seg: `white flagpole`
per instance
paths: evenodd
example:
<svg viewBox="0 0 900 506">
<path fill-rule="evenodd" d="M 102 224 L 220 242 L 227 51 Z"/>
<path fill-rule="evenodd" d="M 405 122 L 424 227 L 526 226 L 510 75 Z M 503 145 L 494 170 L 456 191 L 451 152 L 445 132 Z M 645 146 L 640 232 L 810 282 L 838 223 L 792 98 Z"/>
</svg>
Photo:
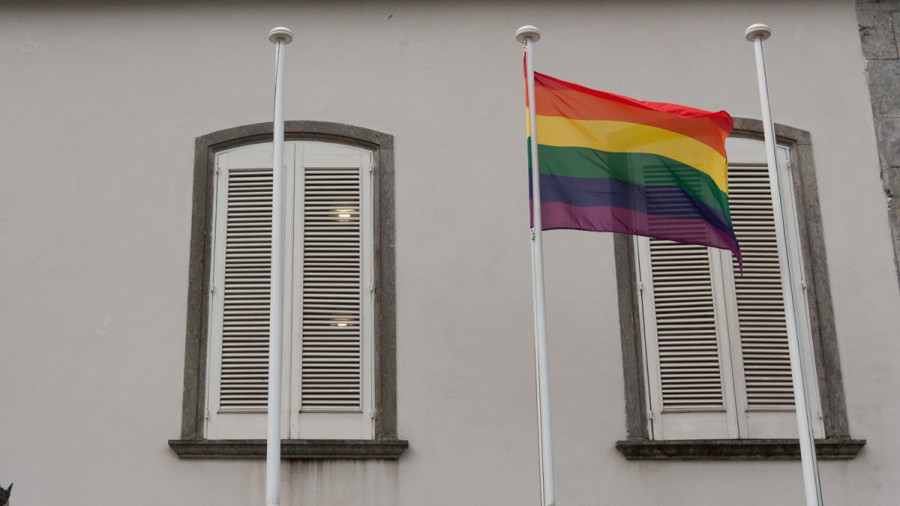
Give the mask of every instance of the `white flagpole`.
<svg viewBox="0 0 900 506">
<path fill-rule="evenodd" d="M 533 43 L 540 39 L 541 32 L 535 27 L 528 24 L 519 28 L 516 33 L 516 40 L 525 45 L 531 155 L 532 163 L 531 174 L 533 226 L 532 235 L 533 283 L 535 329 L 537 397 L 538 395 L 538 413 L 542 503 L 543 506 L 555 506 L 554 475 L 551 430 L 551 418 L 549 392 L 549 372 L 544 285 L 542 239 L 542 221 L 541 217 L 539 175 L 534 84 Z"/>
<path fill-rule="evenodd" d="M 268 386 L 268 415 L 266 478 L 266 506 L 280 505 L 281 427 L 281 406 L 283 319 L 284 295 L 283 289 L 284 265 L 283 259 L 284 245 L 284 94 L 283 86 L 284 74 L 285 46 L 293 40 L 293 33 L 285 27 L 276 27 L 269 32 L 269 40 L 276 45 L 276 78 L 274 112 L 273 198 L 271 264 L 270 287 L 270 316 Z"/>
<path fill-rule="evenodd" d="M 785 294 L 785 311 L 795 404 L 801 454 L 806 502 L 806 506 L 822 506 L 823 502 L 819 477 L 812 422 L 803 367 L 802 350 L 799 344 L 796 316 L 790 270 L 792 263 L 788 261 L 789 252 L 786 246 L 784 215 L 781 210 L 779 181 L 775 142 L 776 142 L 768 90 L 763 41 L 771 36 L 771 29 L 763 24 L 753 24 L 745 30 L 745 38 L 754 44 L 766 148 L 770 182 L 773 190 L 773 203 L 781 279 Z M 790 187 L 782 191 L 792 191 Z"/>
</svg>

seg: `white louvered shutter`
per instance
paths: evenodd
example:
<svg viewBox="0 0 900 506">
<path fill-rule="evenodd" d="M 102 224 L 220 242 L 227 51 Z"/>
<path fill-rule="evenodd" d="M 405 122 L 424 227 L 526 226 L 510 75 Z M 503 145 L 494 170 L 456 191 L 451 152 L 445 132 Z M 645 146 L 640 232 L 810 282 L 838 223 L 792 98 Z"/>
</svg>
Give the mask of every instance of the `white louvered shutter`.
<svg viewBox="0 0 900 506">
<path fill-rule="evenodd" d="M 797 437 L 787 345 L 783 292 L 779 272 L 771 192 L 762 141 L 729 138 L 729 184 L 732 218 L 744 257 L 744 276 L 740 277 L 736 260 L 726 251 L 642 238 L 637 239 L 642 308 L 649 379 L 652 434 L 657 439 L 693 439 Z M 810 351 L 808 320 L 804 295 L 800 289 L 797 302 L 801 339 Z M 789 246 L 797 249 L 795 216 L 789 215 Z M 782 205 L 792 214 L 793 204 L 788 194 Z M 779 150 L 780 162 L 787 165 L 787 149 Z M 813 388 L 814 412 L 818 412 L 818 395 Z M 785 175 L 782 187 L 791 180 Z"/>
<path fill-rule="evenodd" d="M 216 158 L 216 203 L 213 238 L 211 304 L 208 349 L 209 356 L 208 419 L 207 438 L 265 438 L 267 409 L 272 208 L 272 147 L 270 143 L 243 147 L 219 153 Z M 292 148 L 287 146 L 286 159 L 292 159 Z M 288 368 L 290 357 L 285 357 L 284 368 Z"/>
<path fill-rule="evenodd" d="M 228 172 L 225 230 L 224 281 L 221 288 L 223 293 L 222 338 L 222 365 L 220 373 L 220 406 L 224 409 L 240 409 L 257 410 L 267 407 L 270 274 L 272 205 L 272 169 L 235 169 Z"/>
<path fill-rule="evenodd" d="M 714 304 L 709 271 L 708 249 L 659 240 L 650 240 L 655 311 L 659 356 L 662 406 L 666 409 L 722 409 L 724 405 Z"/>
<path fill-rule="evenodd" d="M 744 271 L 742 277 L 736 260 L 722 254 L 726 286 L 733 286 L 734 297 L 729 310 L 732 347 L 739 352 L 732 356 L 737 392 L 740 432 L 748 438 L 796 438 L 797 432 L 790 358 L 788 348 L 785 297 L 779 264 L 772 190 L 763 153 L 757 152 L 738 158 L 733 157 L 729 169 L 730 204 L 735 231 L 741 245 L 744 259 Z M 801 266 L 798 262 L 793 268 L 798 329 L 801 342 L 807 350 L 806 357 L 812 358 L 806 300 L 800 276 Z M 788 230 L 788 247 L 795 249 L 794 257 L 800 259 L 792 194 L 784 195 L 781 207 L 787 216 Z M 790 189 L 788 149 L 780 147 L 777 153 L 782 172 L 780 180 L 782 189 Z M 819 413 L 816 376 L 808 373 L 807 383 L 813 414 Z M 763 143 L 742 140 L 746 151 Z M 821 421 L 817 419 L 814 424 L 817 434 L 823 434 Z M 810 360 L 805 367 L 807 371 L 815 371 L 814 363 Z M 736 153 L 743 152 L 734 147 Z"/>
<path fill-rule="evenodd" d="M 361 407 L 361 336 L 362 254 L 360 212 L 361 182 L 360 167 L 304 167 L 304 205 L 303 269 L 301 363 L 301 410 L 319 409 L 359 411 Z"/>
<path fill-rule="evenodd" d="M 369 439 L 373 436 L 372 405 L 372 302 L 371 285 L 374 250 L 372 239 L 371 152 L 362 149 L 326 143 L 294 141 L 285 144 L 285 302 L 282 419 L 283 437 L 310 439 Z M 206 434 L 211 439 L 239 438 L 258 439 L 266 437 L 267 411 L 272 178 L 272 143 L 263 143 L 221 152 L 217 156 L 216 210 L 214 223 L 209 333 L 208 420 Z"/>
<path fill-rule="evenodd" d="M 655 239 L 639 238 L 638 243 L 639 257 L 650 261 L 640 262 L 643 308 L 651 390 L 652 423 L 656 439 L 735 438 L 734 417 L 730 365 L 726 360 L 729 343 L 722 338 L 722 317 L 718 297 L 711 279 L 710 256 L 708 248 Z"/>
<path fill-rule="evenodd" d="M 302 438 L 348 438 L 367 439 L 372 437 L 371 392 L 364 379 L 371 368 L 372 344 L 372 243 L 371 154 L 366 150 L 320 143 L 305 143 L 298 153 L 298 180 L 295 231 L 295 323 L 301 329 L 295 339 L 301 361 L 295 397 L 299 412 L 294 425 Z"/>
</svg>

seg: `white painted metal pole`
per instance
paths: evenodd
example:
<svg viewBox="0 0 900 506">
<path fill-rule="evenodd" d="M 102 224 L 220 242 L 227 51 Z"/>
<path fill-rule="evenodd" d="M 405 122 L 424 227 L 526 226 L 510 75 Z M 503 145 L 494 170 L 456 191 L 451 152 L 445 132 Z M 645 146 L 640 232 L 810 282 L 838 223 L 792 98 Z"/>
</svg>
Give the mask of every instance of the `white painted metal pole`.
<svg viewBox="0 0 900 506">
<path fill-rule="evenodd" d="M 819 477 L 812 422 L 808 399 L 801 348 L 799 342 L 794 296 L 791 281 L 791 266 L 796 264 L 789 261 L 789 252 L 786 246 L 786 218 L 781 209 L 781 201 L 777 196 L 783 191 L 793 191 L 790 187 L 781 189 L 778 174 L 775 134 L 768 91 L 763 41 L 771 36 L 771 29 L 763 24 L 753 24 L 745 30 L 745 37 L 754 44 L 766 148 L 770 182 L 773 192 L 773 203 L 781 279 L 784 290 L 788 340 L 803 473 L 806 502 L 806 506 L 822 506 L 823 502 Z"/>
<path fill-rule="evenodd" d="M 541 33 L 535 26 L 527 25 L 517 29 L 516 39 L 525 45 L 531 160 L 532 212 L 533 218 L 532 243 L 534 315 L 535 321 L 535 349 L 540 458 L 542 506 L 555 506 L 555 497 L 553 455 L 552 449 L 548 351 L 544 285 L 542 239 L 542 221 L 541 217 L 539 175 L 534 84 L 533 43 L 539 40 Z"/>
<path fill-rule="evenodd" d="M 268 415 L 266 478 L 266 505 L 280 505 L 281 428 L 282 356 L 284 292 L 283 288 L 284 268 L 283 254 L 284 250 L 284 94 L 283 86 L 284 74 L 285 46 L 292 41 L 293 35 L 286 27 L 276 27 L 269 32 L 269 40 L 276 45 L 276 79 L 274 109 L 274 134 L 272 235 L 270 293 L 270 316 L 268 386 Z"/>
</svg>

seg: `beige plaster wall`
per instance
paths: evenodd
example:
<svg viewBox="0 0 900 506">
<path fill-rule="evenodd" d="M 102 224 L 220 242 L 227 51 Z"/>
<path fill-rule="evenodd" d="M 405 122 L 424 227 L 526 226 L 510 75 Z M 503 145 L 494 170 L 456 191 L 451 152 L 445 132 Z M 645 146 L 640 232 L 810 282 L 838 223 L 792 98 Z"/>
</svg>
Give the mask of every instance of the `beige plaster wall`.
<svg viewBox="0 0 900 506">
<path fill-rule="evenodd" d="M 854 6 L 845 2 L 623 2 L 287 3 L 0 3 L 0 439 L 0 484 L 16 481 L 12 504 L 248 505 L 264 503 L 264 466 L 262 461 L 179 461 L 165 441 L 179 436 L 194 138 L 219 129 L 271 120 L 274 52 L 265 35 L 273 25 L 288 25 L 297 36 L 288 49 L 286 117 L 350 123 L 395 135 L 399 433 L 411 446 L 398 462 L 298 462 L 285 465 L 283 505 L 537 505 L 538 484 L 521 50 L 512 37 L 517 27 L 530 22 L 545 31 L 535 53 L 538 70 L 575 82 L 648 100 L 677 102 L 759 118 L 753 53 L 742 32 L 751 22 L 768 22 L 776 31 L 767 48 L 775 120 L 812 133 L 851 433 L 870 442 L 854 462 L 822 462 L 823 487 L 828 505 L 893 504 L 899 492 L 900 450 L 892 427 L 898 419 L 900 304 Z M 558 503 L 570 506 L 599 504 L 788 505 L 802 501 L 799 462 L 627 462 L 612 445 L 626 435 L 612 236 L 561 231 L 545 235 Z"/>
</svg>

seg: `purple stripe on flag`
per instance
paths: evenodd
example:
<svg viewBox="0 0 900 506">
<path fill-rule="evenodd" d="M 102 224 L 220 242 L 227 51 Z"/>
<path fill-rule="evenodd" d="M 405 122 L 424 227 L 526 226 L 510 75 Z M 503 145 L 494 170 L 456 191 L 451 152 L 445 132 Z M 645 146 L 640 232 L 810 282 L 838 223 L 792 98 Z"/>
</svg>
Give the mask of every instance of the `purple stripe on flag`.
<svg viewBox="0 0 900 506">
<path fill-rule="evenodd" d="M 550 202 L 541 204 L 542 230 L 566 229 L 613 232 L 644 236 L 691 244 L 715 247 L 732 251 L 742 264 L 742 257 L 736 240 L 725 232 L 702 219 L 689 219 L 655 216 L 623 208 L 606 206 L 588 207 L 579 207 L 557 202 Z"/>
<path fill-rule="evenodd" d="M 708 205 L 678 186 L 636 184 L 612 178 L 571 177 L 541 174 L 540 181 L 542 203 L 558 202 L 578 207 L 611 207 L 627 209 L 646 214 L 690 220 L 703 220 L 730 234 L 732 229 L 729 217 L 723 212 Z"/>
</svg>

